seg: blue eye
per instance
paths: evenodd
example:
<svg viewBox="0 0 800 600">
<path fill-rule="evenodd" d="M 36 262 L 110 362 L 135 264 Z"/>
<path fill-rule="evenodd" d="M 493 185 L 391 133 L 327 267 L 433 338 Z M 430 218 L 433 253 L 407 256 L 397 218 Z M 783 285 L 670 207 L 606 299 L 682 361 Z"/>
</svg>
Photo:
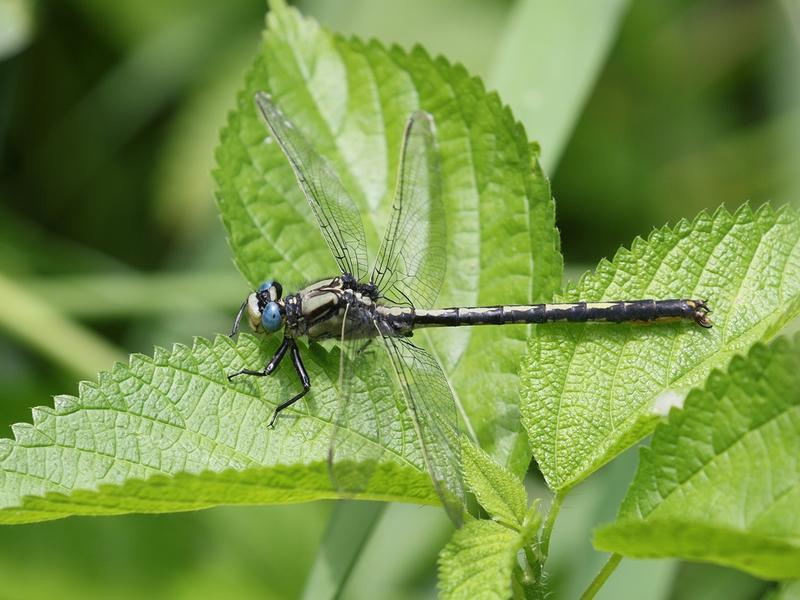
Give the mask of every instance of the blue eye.
<svg viewBox="0 0 800 600">
<path fill-rule="evenodd" d="M 273 284 L 273 280 L 267 280 L 259 286 L 257 291 L 262 292 L 268 290 Z"/>
<path fill-rule="evenodd" d="M 276 302 L 268 302 L 264 308 L 261 315 L 261 323 L 265 331 L 270 332 L 270 333 L 279 330 L 282 324 L 282 317 L 280 313 L 279 307 Z"/>
</svg>

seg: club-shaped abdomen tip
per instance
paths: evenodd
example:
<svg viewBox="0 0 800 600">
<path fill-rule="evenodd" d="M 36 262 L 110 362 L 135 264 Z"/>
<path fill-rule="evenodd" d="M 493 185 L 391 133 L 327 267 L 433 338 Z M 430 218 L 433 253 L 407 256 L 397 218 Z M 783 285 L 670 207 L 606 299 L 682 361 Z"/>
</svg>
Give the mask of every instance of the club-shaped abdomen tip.
<svg viewBox="0 0 800 600">
<path fill-rule="evenodd" d="M 707 315 L 711 312 L 707 305 L 707 301 L 703 300 L 701 301 L 691 301 L 690 304 L 694 310 L 692 316 L 695 322 L 699 325 L 705 328 L 713 328 L 713 323 Z"/>
</svg>

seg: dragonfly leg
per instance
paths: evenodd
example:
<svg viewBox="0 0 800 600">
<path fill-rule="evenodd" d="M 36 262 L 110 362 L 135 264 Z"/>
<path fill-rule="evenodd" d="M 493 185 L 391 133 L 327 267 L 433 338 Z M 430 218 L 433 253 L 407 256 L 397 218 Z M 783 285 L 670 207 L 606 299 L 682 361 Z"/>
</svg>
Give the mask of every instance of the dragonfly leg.
<svg viewBox="0 0 800 600">
<path fill-rule="evenodd" d="M 232 327 L 229 337 L 233 338 L 239 331 L 242 317 L 247 307 L 248 299 L 245 299 L 242 304 L 237 314 Z"/>
<path fill-rule="evenodd" d="M 291 346 L 291 356 L 293 364 L 303 387 L 303 390 L 290 399 L 277 406 L 274 411 L 268 424 L 268 428 L 273 428 L 279 413 L 293 404 L 303 397 L 310 389 L 310 379 L 302 361 L 300 352 L 292 339 Z"/>
<path fill-rule="evenodd" d="M 273 356 L 265 366 L 263 370 L 256 370 L 244 369 L 228 375 L 227 377 L 229 381 L 240 375 L 248 375 L 261 377 L 270 375 L 272 373 L 276 370 L 290 346 L 294 347 L 293 339 L 285 337 L 281 345 Z"/>
</svg>

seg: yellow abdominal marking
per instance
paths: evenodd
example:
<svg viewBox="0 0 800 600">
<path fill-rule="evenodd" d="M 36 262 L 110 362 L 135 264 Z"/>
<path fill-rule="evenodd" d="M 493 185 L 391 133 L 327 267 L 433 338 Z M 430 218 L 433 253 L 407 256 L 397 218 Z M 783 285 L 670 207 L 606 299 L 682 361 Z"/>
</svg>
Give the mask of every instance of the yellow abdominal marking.
<svg viewBox="0 0 800 600">
<path fill-rule="evenodd" d="M 592 303 L 586 303 L 586 307 L 589 309 L 607 309 L 620 303 L 614 302 L 594 302 Z M 577 306 L 577 304 L 573 304 L 569 306 Z"/>
</svg>

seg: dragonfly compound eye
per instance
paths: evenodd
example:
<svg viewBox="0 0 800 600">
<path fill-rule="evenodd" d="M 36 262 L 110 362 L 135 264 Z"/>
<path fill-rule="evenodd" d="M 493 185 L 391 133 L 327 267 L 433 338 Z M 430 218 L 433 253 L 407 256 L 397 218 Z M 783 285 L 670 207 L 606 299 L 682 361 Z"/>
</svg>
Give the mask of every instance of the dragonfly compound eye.
<svg viewBox="0 0 800 600">
<path fill-rule="evenodd" d="M 280 299 L 282 295 L 282 287 L 280 283 L 276 281 L 272 280 L 266 280 L 257 288 L 257 293 L 261 293 L 268 292 L 270 300 L 275 301 Z"/>
<path fill-rule="evenodd" d="M 262 312 L 261 317 L 261 324 L 265 331 L 271 333 L 279 330 L 282 324 L 282 316 L 278 304 L 272 300 L 271 302 L 267 303 Z"/>
</svg>

